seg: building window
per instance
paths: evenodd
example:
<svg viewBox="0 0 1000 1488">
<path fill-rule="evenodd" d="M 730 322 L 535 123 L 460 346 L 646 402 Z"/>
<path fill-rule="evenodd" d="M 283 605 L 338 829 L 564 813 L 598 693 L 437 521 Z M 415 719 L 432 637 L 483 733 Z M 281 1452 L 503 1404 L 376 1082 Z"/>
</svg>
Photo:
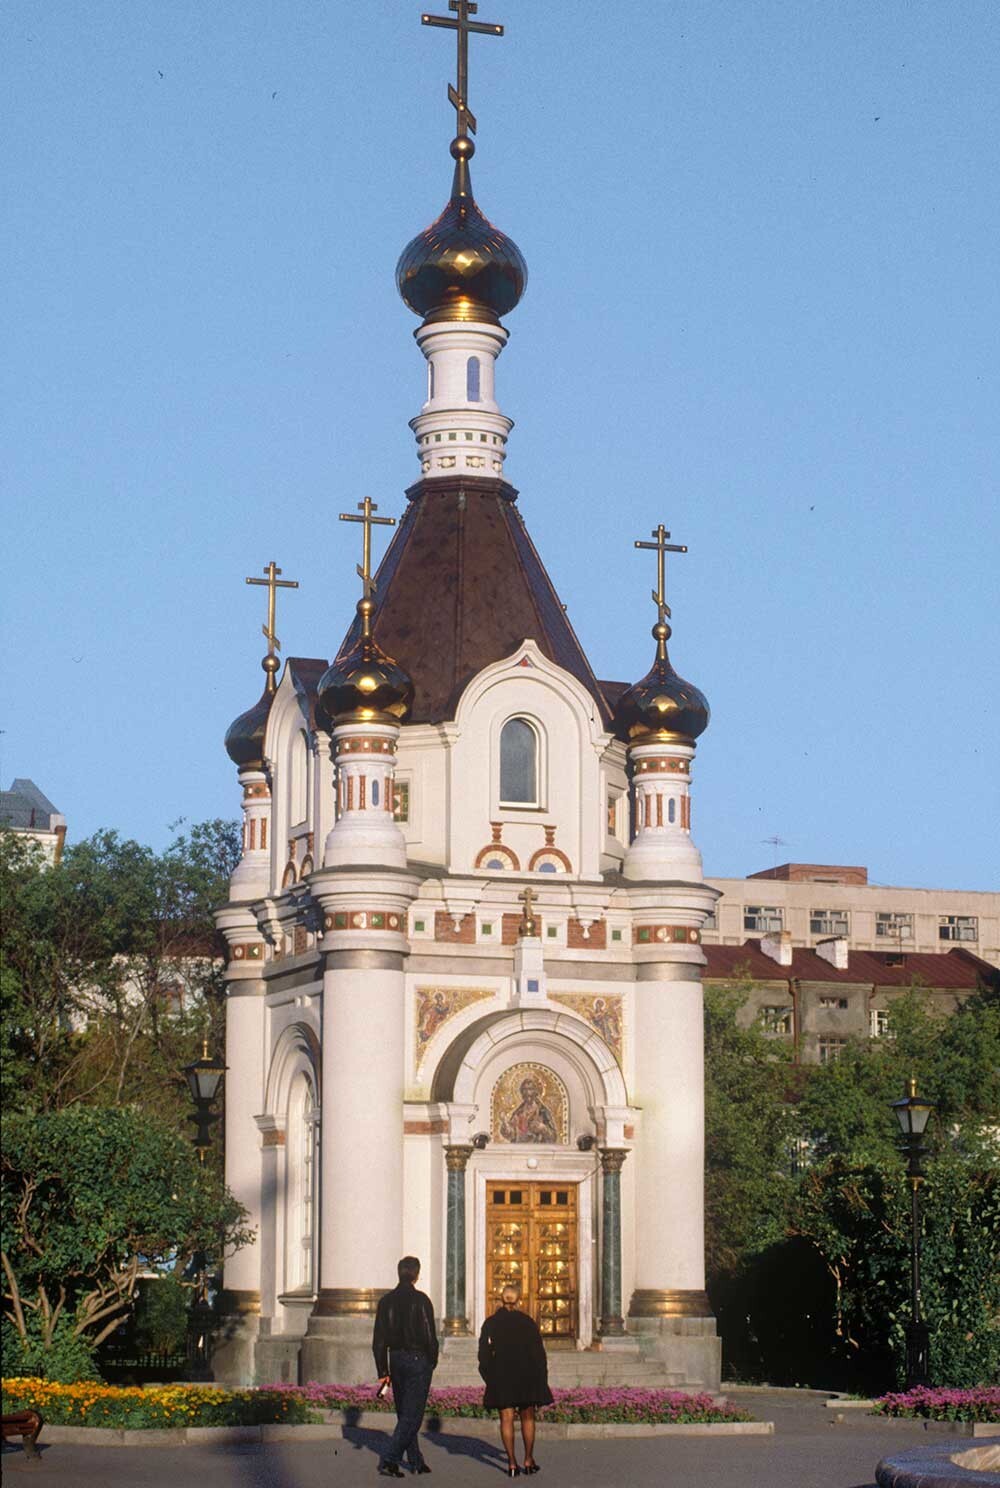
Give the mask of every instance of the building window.
<svg viewBox="0 0 1000 1488">
<path fill-rule="evenodd" d="M 890 1026 L 890 1010 L 882 1008 L 870 1008 L 869 1013 L 870 1037 L 874 1039 L 891 1037 Z"/>
<path fill-rule="evenodd" d="M 396 780 L 393 786 L 393 819 L 398 823 L 407 823 L 409 819 L 409 782 Z"/>
<path fill-rule="evenodd" d="M 702 925 L 702 930 L 718 930 L 718 918 L 717 911 L 713 909 L 705 918 Z"/>
<path fill-rule="evenodd" d="M 938 937 L 942 941 L 974 942 L 978 940 L 978 919 L 972 916 L 950 915 L 939 917 Z"/>
<path fill-rule="evenodd" d="M 505 723 L 500 733 L 500 804 L 538 806 L 538 736 L 534 727 L 523 718 L 512 718 Z"/>
<path fill-rule="evenodd" d="M 467 359 L 467 402 L 481 402 L 480 379 L 480 363 L 478 357 L 472 356 Z"/>
<path fill-rule="evenodd" d="M 315 1224 L 315 1159 L 318 1116 L 311 1080 L 303 1073 L 297 1079 L 290 1099 L 287 1124 L 286 1217 L 286 1286 L 289 1291 L 311 1291 L 313 1286 L 313 1261 Z"/>
<path fill-rule="evenodd" d="M 875 932 L 877 938 L 885 938 L 894 940 L 913 939 L 913 917 L 912 913 L 896 912 L 876 912 L 875 921 Z"/>
<path fill-rule="evenodd" d="M 759 1011 L 759 1022 L 766 1032 L 789 1037 L 792 1033 L 793 1008 L 789 1006 L 762 1006 Z"/>
<path fill-rule="evenodd" d="M 754 906 L 745 906 L 744 913 L 744 929 L 760 933 L 779 932 L 783 930 L 783 912 L 781 908 L 772 906 Z"/>
<path fill-rule="evenodd" d="M 304 730 L 300 730 L 293 746 L 293 752 L 291 778 L 290 825 L 295 826 L 307 820 L 309 804 L 309 749 L 308 736 Z"/>
<path fill-rule="evenodd" d="M 810 934 L 820 936 L 827 936 L 848 937 L 850 929 L 848 912 L 844 911 L 824 909 L 811 909 L 810 914 Z"/>
<path fill-rule="evenodd" d="M 607 800 L 607 827 L 608 835 L 613 837 L 617 836 L 617 797 L 613 795 L 608 795 Z"/>
<path fill-rule="evenodd" d="M 428 360 L 428 401 L 433 400 L 435 389 L 435 371 L 433 361 Z"/>
<path fill-rule="evenodd" d="M 676 819 L 676 803 L 675 798 L 671 797 L 668 802 L 668 821 L 670 824 L 674 824 Z"/>
<path fill-rule="evenodd" d="M 842 1038 L 820 1038 L 818 1042 L 818 1058 L 821 1065 L 836 1063 L 841 1057 L 847 1045 L 847 1040 Z"/>
<path fill-rule="evenodd" d="M 847 1010 L 848 1006 L 848 999 L 845 997 L 829 996 L 819 997 L 819 1008 L 829 1010 Z"/>
</svg>

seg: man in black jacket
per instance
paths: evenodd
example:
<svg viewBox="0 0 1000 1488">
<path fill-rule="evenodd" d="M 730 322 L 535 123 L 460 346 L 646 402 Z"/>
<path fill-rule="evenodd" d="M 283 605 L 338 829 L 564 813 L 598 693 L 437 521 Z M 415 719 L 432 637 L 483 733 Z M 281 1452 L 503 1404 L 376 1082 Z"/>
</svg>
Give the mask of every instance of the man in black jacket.
<svg viewBox="0 0 1000 1488">
<path fill-rule="evenodd" d="M 398 1423 L 378 1469 L 379 1475 L 402 1478 L 400 1463 L 404 1454 L 412 1471 L 423 1474 L 431 1471 L 421 1454 L 418 1438 L 433 1372 L 438 1360 L 438 1346 L 432 1305 L 428 1297 L 415 1288 L 421 1265 L 416 1257 L 406 1256 L 398 1262 L 398 1286 L 379 1300 L 374 1326 L 373 1349 L 377 1373 L 382 1384 L 391 1381 Z"/>
</svg>

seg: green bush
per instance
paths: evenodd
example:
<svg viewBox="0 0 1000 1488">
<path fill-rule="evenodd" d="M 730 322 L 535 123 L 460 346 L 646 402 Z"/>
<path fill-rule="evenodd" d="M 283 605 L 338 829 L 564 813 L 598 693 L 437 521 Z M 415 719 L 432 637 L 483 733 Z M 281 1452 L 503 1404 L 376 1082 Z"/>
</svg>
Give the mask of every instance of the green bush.
<svg viewBox="0 0 1000 1488">
<path fill-rule="evenodd" d="M 95 1360 L 93 1346 L 85 1335 L 73 1333 L 73 1318 L 62 1318 L 56 1325 L 51 1342 L 47 1344 L 41 1336 L 34 1318 L 28 1319 L 28 1338 L 23 1340 L 7 1318 L 3 1322 L 2 1347 L 3 1376 L 31 1376 L 64 1384 L 98 1380 L 100 1376 Z"/>
</svg>

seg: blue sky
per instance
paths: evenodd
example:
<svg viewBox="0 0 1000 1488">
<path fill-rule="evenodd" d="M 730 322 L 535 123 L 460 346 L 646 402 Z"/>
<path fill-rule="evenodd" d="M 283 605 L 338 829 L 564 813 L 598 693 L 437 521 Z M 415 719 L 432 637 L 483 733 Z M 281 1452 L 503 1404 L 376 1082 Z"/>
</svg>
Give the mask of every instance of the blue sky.
<svg viewBox="0 0 1000 1488">
<path fill-rule="evenodd" d="M 505 40 L 473 39 L 470 98 L 480 122 L 473 179 L 480 206 L 521 245 L 531 277 L 497 373 L 500 403 L 516 421 L 506 468 L 530 529 L 599 677 L 635 679 L 652 661 L 651 559 L 631 546 L 662 519 L 691 552 L 669 564 L 674 664 L 709 696 L 714 718 L 699 747 L 693 825 L 710 874 L 741 874 L 770 865 L 777 834 L 780 859 L 866 864 L 877 882 L 990 889 L 998 884 L 998 605 L 1000 7 L 991 0 L 671 0 L 567 5 L 481 0 L 480 19 L 504 22 Z M 260 689 L 262 594 L 242 582 L 273 557 L 302 587 L 279 606 L 284 655 L 332 656 L 353 613 L 356 530 L 336 520 L 367 493 L 393 515 L 418 470 L 407 422 L 423 400 L 424 368 L 392 276 L 399 251 L 445 204 L 450 177 L 452 37 L 423 27 L 411 0 L 379 3 L 10 0 L 0 22 L 6 77 L 5 568 L 2 780 L 31 775 L 67 816 L 72 838 L 106 825 L 162 846 L 170 821 L 238 814 L 238 789 L 221 737 Z"/>
</svg>

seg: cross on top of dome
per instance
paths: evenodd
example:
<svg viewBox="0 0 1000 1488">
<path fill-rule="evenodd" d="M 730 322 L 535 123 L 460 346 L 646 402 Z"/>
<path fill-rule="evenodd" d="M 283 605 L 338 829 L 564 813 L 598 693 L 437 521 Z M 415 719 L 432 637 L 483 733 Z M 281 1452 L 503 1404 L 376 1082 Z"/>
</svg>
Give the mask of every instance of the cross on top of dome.
<svg viewBox="0 0 1000 1488">
<path fill-rule="evenodd" d="M 457 139 L 468 139 L 468 134 L 476 132 L 476 118 L 468 106 L 468 37 L 470 32 L 500 37 L 504 34 L 504 26 L 469 20 L 478 10 L 478 5 L 470 0 L 449 0 L 449 9 L 457 14 L 455 18 L 422 14 L 421 20 L 424 25 L 455 30 L 457 34 L 457 67 L 456 86 L 448 85 L 448 97 L 457 113 Z M 473 146 L 467 153 L 473 153 Z"/>
</svg>

